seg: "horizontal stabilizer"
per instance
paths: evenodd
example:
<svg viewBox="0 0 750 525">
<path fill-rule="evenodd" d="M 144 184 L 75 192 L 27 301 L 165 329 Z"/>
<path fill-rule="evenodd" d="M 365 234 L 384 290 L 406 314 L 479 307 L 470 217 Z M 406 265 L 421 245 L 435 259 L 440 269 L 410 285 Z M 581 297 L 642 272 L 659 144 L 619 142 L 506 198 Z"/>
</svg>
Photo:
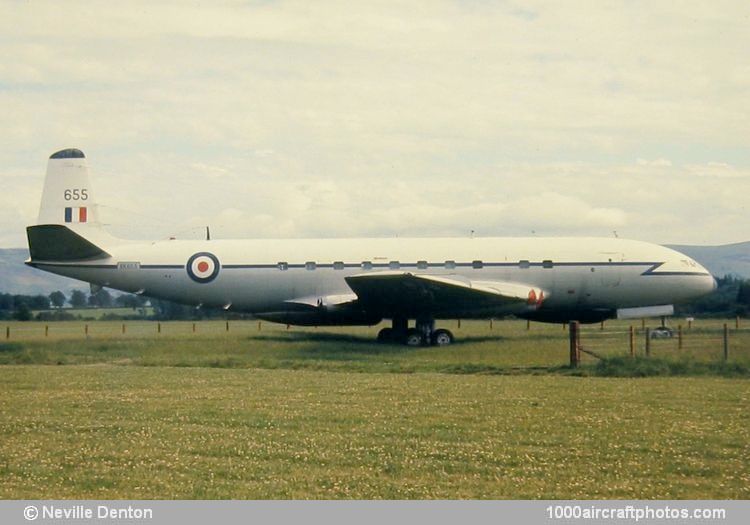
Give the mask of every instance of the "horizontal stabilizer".
<svg viewBox="0 0 750 525">
<path fill-rule="evenodd" d="M 27 233 L 31 262 L 42 261 L 71 262 L 109 258 L 110 254 L 105 251 L 63 225 L 36 225 L 27 228 Z"/>
</svg>

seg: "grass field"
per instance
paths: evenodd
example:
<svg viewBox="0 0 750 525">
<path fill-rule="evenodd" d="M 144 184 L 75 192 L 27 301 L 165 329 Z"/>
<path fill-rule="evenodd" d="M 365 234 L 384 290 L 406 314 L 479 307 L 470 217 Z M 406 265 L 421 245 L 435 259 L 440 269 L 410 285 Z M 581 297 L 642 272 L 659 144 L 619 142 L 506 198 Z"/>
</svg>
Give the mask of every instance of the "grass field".
<svg viewBox="0 0 750 525">
<path fill-rule="evenodd" d="M 607 378 L 574 376 L 567 368 L 566 334 L 561 327 L 511 322 L 447 324 L 460 339 L 453 347 L 412 349 L 372 344 L 373 329 L 294 329 L 250 322 L 216 322 L 188 323 L 168 323 L 156 334 L 156 323 L 127 323 L 124 335 L 120 323 L 92 322 L 86 339 L 83 323 L 51 323 L 46 338 L 43 323 L 12 323 L 9 338 L 0 347 L 0 498 L 750 498 L 750 384 L 744 371 L 750 360 L 750 332 L 731 330 L 730 374 L 702 367 L 694 377 Z M 677 341 L 652 341 L 651 358 L 634 361 L 706 364 L 721 362 L 721 321 L 699 321 L 677 350 Z M 586 327 L 582 343 L 601 356 L 628 355 L 627 324 Z M 581 375 L 597 375 L 597 359 L 587 355 Z M 638 337 L 638 353 L 643 354 L 644 338 Z"/>
</svg>

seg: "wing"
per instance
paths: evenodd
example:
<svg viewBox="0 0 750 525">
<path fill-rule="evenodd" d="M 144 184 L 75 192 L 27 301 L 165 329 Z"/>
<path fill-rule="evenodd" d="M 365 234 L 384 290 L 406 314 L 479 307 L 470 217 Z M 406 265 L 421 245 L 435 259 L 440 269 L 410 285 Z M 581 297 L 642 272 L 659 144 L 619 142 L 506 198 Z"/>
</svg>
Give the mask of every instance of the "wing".
<svg viewBox="0 0 750 525">
<path fill-rule="evenodd" d="M 413 313 L 425 312 L 437 312 L 461 309 L 509 308 L 521 311 L 538 308 L 545 299 L 545 292 L 540 288 L 520 283 L 484 280 L 473 280 L 456 275 L 442 276 L 401 272 L 378 272 L 350 276 L 345 279 L 363 307 L 385 311 Z"/>
</svg>

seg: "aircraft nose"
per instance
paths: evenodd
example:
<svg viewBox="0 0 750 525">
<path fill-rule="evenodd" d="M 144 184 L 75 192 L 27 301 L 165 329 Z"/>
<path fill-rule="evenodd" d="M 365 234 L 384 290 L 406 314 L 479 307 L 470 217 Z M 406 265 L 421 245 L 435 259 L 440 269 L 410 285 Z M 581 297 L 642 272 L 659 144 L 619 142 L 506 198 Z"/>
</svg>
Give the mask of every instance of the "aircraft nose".
<svg viewBox="0 0 750 525">
<path fill-rule="evenodd" d="M 705 268 L 701 267 L 707 274 L 701 280 L 699 287 L 699 292 L 704 295 L 712 292 L 717 289 L 717 281 Z"/>
</svg>

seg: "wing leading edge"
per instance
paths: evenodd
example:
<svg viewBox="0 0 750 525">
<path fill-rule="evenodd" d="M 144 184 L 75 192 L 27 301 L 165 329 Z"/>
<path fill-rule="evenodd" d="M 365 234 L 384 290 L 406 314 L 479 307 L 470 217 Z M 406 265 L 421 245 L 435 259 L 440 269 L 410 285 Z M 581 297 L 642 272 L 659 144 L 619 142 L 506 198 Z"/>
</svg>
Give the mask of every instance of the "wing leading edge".
<svg viewBox="0 0 750 525">
<path fill-rule="evenodd" d="M 395 271 L 360 274 L 346 277 L 346 281 L 356 295 L 361 306 L 369 310 L 377 310 L 383 312 L 386 317 L 389 312 L 412 314 L 433 314 L 450 311 L 492 309 L 514 311 L 526 311 L 538 308 L 545 299 L 545 292 L 540 288 L 520 283 L 499 281 L 473 280 L 459 276 L 442 276 Z"/>
</svg>

